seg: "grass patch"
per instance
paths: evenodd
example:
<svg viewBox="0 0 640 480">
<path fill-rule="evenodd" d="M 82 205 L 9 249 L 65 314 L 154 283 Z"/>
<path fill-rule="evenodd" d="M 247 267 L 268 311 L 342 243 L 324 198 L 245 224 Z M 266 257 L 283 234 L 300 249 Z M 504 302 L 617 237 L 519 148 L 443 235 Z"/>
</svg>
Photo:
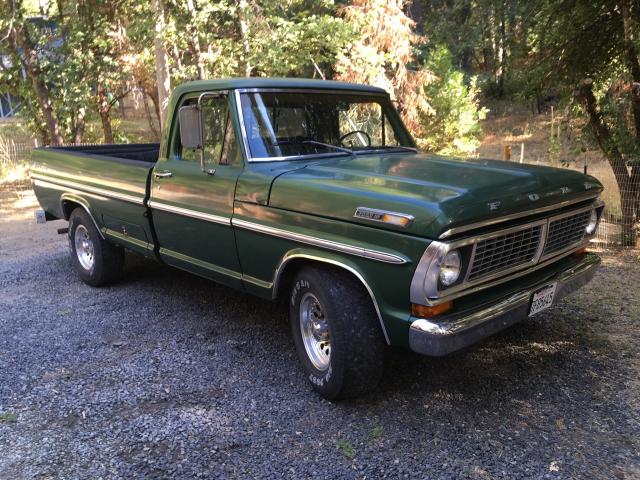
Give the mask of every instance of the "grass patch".
<svg viewBox="0 0 640 480">
<path fill-rule="evenodd" d="M 14 423 L 18 420 L 16 414 L 10 412 L 6 412 L 1 414 L 0 415 L 0 423 Z"/>
<path fill-rule="evenodd" d="M 384 428 L 380 425 L 376 425 L 372 430 L 371 434 L 371 438 L 375 440 L 381 439 L 384 433 Z"/>
<path fill-rule="evenodd" d="M 352 460 L 355 456 L 355 450 L 351 444 L 351 443 L 346 440 L 340 439 L 337 442 L 337 447 L 340 452 L 347 458 Z"/>
</svg>

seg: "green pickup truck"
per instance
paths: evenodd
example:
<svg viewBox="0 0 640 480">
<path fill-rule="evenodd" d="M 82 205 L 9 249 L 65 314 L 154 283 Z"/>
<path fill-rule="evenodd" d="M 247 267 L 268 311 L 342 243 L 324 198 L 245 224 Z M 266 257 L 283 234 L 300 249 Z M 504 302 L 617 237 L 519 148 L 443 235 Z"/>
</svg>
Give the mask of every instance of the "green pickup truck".
<svg viewBox="0 0 640 480">
<path fill-rule="evenodd" d="M 566 170 L 481 159 L 453 158 L 420 153 L 386 92 L 374 87 L 327 81 L 251 78 L 190 82 L 174 89 L 161 143 L 36 149 L 31 174 L 35 192 L 47 219 L 67 219 L 72 261 L 83 282 L 96 287 L 119 279 L 123 272 L 125 249 L 270 300 L 284 299 L 288 305 L 293 339 L 303 367 L 313 387 L 327 399 L 354 397 L 374 388 L 380 378 L 387 346 L 404 347 L 424 355 L 439 356 L 461 349 L 545 309 L 592 278 L 601 259 L 585 250 L 595 233 L 604 206 L 599 197 L 603 186 L 593 177 Z"/>
</svg>

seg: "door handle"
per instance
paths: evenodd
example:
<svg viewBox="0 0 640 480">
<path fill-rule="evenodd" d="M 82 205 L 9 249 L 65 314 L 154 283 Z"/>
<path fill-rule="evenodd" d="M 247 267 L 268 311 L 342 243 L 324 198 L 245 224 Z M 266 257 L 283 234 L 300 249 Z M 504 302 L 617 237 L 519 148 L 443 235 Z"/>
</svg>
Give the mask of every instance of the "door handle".
<svg viewBox="0 0 640 480">
<path fill-rule="evenodd" d="M 165 178 L 172 177 L 172 172 L 168 171 L 164 170 L 166 171 L 156 172 L 154 172 L 154 177 L 157 178 Z"/>
</svg>

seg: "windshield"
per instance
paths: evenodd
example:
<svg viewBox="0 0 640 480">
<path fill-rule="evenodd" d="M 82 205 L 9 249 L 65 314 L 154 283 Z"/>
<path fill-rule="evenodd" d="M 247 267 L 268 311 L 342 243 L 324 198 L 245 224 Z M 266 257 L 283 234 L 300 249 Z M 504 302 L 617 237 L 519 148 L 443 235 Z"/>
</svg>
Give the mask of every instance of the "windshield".
<svg viewBox="0 0 640 480">
<path fill-rule="evenodd" d="M 240 94 L 242 114 L 249 149 L 252 159 L 269 160 L 312 155 L 347 155 L 368 152 L 385 152 L 402 151 L 415 146 L 395 110 L 386 96 L 328 92 L 322 93 L 302 92 L 267 92 L 245 93 Z"/>
</svg>

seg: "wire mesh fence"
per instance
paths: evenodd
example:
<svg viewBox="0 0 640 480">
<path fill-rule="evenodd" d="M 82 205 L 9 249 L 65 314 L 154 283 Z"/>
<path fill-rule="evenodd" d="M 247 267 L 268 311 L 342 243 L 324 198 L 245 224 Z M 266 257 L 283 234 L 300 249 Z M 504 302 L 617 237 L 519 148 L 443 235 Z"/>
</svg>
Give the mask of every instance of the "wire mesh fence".
<svg viewBox="0 0 640 480">
<path fill-rule="evenodd" d="M 31 156 L 32 149 L 34 148 L 35 144 L 22 143 L 16 143 L 9 139 L 6 139 L 0 136 L 0 171 L 5 172 L 20 165 L 27 164 L 29 163 Z"/>
<path fill-rule="evenodd" d="M 603 217 L 601 221 L 595 241 L 604 248 L 626 246 L 634 246 L 638 237 L 638 221 L 640 221 L 639 201 L 640 183 L 640 175 L 632 176 L 629 168 L 629 179 L 624 185 L 621 192 L 611 167 L 607 162 L 599 161 L 584 165 L 574 165 L 564 167 L 575 170 L 584 171 L 598 179 L 605 187 L 602 197 L 606 205 Z M 32 151 L 38 145 L 34 143 L 16 143 L 10 140 L 4 139 L 0 136 L 0 184 L 9 184 L 14 188 L 29 188 L 28 173 L 28 168 L 31 162 Z M 523 163 L 547 164 L 539 160 Z M 556 164 L 552 166 L 562 167 Z"/>
</svg>

